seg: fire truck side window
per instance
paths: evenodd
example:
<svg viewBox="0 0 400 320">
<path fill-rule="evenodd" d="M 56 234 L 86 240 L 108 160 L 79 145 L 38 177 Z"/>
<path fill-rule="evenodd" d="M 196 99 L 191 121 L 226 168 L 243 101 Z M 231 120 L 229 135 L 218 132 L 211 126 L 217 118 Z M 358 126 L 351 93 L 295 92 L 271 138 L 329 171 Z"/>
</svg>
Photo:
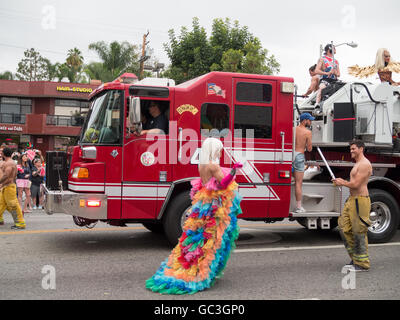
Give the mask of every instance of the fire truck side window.
<svg viewBox="0 0 400 320">
<path fill-rule="evenodd" d="M 236 105 L 235 110 L 234 121 L 235 137 L 251 138 L 270 139 L 272 138 L 272 107 L 258 106 L 250 106 Z"/>
<path fill-rule="evenodd" d="M 236 100 L 242 102 L 247 102 L 266 103 L 271 102 L 272 98 L 272 87 L 270 84 L 260 83 L 256 83 L 238 82 L 236 90 Z"/>
<path fill-rule="evenodd" d="M 222 130 L 229 130 L 229 108 L 226 104 L 222 104 L 204 103 L 201 108 L 201 134 L 204 136 L 219 136 L 223 134 Z"/>
</svg>

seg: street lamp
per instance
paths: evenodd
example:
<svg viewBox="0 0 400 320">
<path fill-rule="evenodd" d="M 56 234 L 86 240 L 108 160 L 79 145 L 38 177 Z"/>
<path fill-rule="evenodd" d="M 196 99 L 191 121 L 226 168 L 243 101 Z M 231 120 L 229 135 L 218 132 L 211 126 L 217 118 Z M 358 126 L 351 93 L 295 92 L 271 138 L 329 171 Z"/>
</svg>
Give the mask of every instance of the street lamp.
<svg viewBox="0 0 400 320">
<path fill-rule="evenodd" d="M 335 45 L 334 43 L 334 47 L 337 47 L 345 44 L 353 48 L 355 48 L 359 45 L 358 44 L 352 41 L 353 42 L 347 43 L 343 43 Z M 323 47 L 321 43 L 320 48 L 320 57 L 322 57 Z"/>
</svg>

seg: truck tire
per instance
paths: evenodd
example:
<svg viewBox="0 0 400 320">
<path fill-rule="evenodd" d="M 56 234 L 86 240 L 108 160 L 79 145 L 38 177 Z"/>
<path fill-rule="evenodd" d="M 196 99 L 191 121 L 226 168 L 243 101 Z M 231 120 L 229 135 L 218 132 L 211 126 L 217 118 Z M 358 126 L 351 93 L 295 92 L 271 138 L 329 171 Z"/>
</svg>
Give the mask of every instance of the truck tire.
<svg viewBox="0 0 400 320">
<path fill-rule="evenodd" d="M 371 200 L 371 210 L 370 219 L 372 223 L 368 230 L 368 238 L 370 243 L 384 243 L 390 241 L 397 231 L 399 223 L 400 215 L 399 207 L 396 201 L 391 194 L 385 191 L 378 189 L 370 189 L 369 192 Z"/>
<path fill-rule="evenodd" d="M 166 214 L 163 219 L 163 224 L 165 235 L 170 244 L 174 246 L 178 243 L 178 240 L 181 235 L 183 231 L 182 227 L 187 217 L 188 212 L 191 207 L 190 191 L 186 191 L 177 195 L 171 202 L 167 209 Z"/>
<path fill-rule="evenodd" d="M 147 223 L 142 223 L 143 226 L 150 231 L 157 234 L 161 234 L 164 233 L 163 225 L 161 223 L 157 223 L 145 222 Z"/>
</svg>

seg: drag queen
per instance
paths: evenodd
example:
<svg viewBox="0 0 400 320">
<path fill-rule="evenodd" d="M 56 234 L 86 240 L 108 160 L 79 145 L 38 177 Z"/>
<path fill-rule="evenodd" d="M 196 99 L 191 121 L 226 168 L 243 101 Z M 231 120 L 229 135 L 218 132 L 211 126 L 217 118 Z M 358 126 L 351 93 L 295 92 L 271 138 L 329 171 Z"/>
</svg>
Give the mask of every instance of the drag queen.
<svg viewBox="0 0 400 320">
<path fill-rule="evenodd" d="M 348 67 L 349 74 L 359 78 L 368 77 L 376 73 L 377 73 L 381 82 L 386 82 L 392 85 L 396 86 L 400 85 L 400 82 L 393 81 L 392 76 L 392 72 L 400 73 L 400 63 L 392 60 L 390 53 L 387 48 L 379 48 L 376 55 L 376 60 L 374 65 L 365 67 L 360 67 L 356 65 Z"/>
<path fill-rule="evenodd" d="M 207 138 L 203 143 L 200 155 L 200 162 L 199 169 L 200 179 L 193 180 L 191 193 L 192 203 L 191 213 L 185 222 L 183 228 L 183 233 L 170 255 L 151 278 L 146 281 L 146 288 L 162 294 L 192 294 L 211 287 L 217 279 L 221 277 L 230 255 L 235 246 L 235 242 L 239 233 L 239 228 L 237 224 L 237 216 L 242 212 L 240 206 L 241 197 L 237 191 L 238 185 L 234 180 L 236 169 L 243 166 L 237 162 L 232 169 L 220 167 L 219 161 L 223 147 L 221 141 L 215 138 Z"/>
</svg>

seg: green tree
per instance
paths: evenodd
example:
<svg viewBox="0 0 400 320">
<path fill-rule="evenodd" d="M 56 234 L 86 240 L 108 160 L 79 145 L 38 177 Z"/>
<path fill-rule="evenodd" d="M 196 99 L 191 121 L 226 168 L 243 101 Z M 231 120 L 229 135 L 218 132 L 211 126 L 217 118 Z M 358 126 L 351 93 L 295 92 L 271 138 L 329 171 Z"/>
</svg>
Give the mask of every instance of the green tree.
<svg viewBox="0 0 400 320">
<path fill-rule="evenodd" d="M 214 20 L 210 37 L 208 39 L 205 29 L 199 25 L 199 19 L 195 17 L 192 23 L 192 30 L 189 31 L 186 27 L 182 27 L 178 37 L 173 29 L 169 30 L 169 43 L 163 44 L 171 63 L 170 67 L 165 71 L 163 75 L 172 78 L 178 83 L 188 80 L 211 71 L 218 71 L 241 72 L 261 74 L 272 74 L 279 71 L 280 66 L 274 56 L 268 56 L 268 50 L 262 48 L 260 40 L 251 33 L 246 26 L 242 28 L 237 20 L 232 24 L 228 17 L 224 20 L 219 18 Z"/>
<path fill-rule="evenodd" d="M 208 72 L 212 63 L 212 49 L 207 38 L 207 34 L 204 28 L 200 26 L 198 18 L 193 18 L 192 26 L 192 30 L 188 31 L 186 27 L 182 27 L 180 35 L 178 39 L 173 29 L 169 30 L 169 44 L 163 44 L 168 56 L 172 63 L 170 70 L 166 70 L 166 74 L 170 74 L 171 79 L 174 75 L 174 80 L 178 82 L 184 81 L 205 73 Z M 181 71 L 181 76 L 176 74 Z"/>
<path fill-rule="evenodd" d="M 87 74 L 90 79 L 103 80 L 101 81 L 106 82 L 110 81 L 109 79 L 113 80 L 113 78 L 111 72 L 105 69 L 102 62 L 92 62 L 84 66 L 84 73 Z"/>
<path fill-rule="evenodd" d="M 14 75 L 11 73 L 13 72 L 7 71 L 4 72 L 0 74 L 0 79 L 5 80 L 12 80 L 14 79 Z"/>
<path fill-rule="evenodd" d="M 95 51 L 99 56 L 102 61 L 100 65 L 96 63 L 92 63 L 85 67 L 85 71 L 91 79 L 95 75 L 101 77 L 97 80 L 101 80 L 104 82 L 108 82 L 113 80 L 119 76 L 122 72 L 132 72 L 138 74 L 139 69 L 138 60 L 139 55 L 137 52 L 137 46 L 131 44 L 125 41 L 120 43 L 116 41 L 110 43 L 109 45 L 103 41 L 89 44 L 89 49 Z M 101 66 L 103 70 L 98 69 Z"/>
<path fill-rule="evenodd" d="M 18 67 L 17 71 L 16 76 L 19 80 L 32 81 L 43 81 L 45 80 L 50 81 L 54 79 L 56 75 L 56 71 L 54 65 L 47 59 L 43 57 L 33 48 L 24 51 L 24 58 L 18 63 Z"/>
<path fill-rule="evenodd" d="M 267 74 L 271 75 L 275 72 L 280 72 L 280 66 L 273 55 L 268 58 L 268 50 L 262 48 L 261 44 L 258 39 L 254 39 L 253 41 L 249 42 L 244 46 L 244 50 L 246 53 L 242 61 L 242 72 L 246 73 Z"/>
<path fill-rule="evenodd" d="M 243 58 L 243 53 L 241 50 L 229 49 L 223 53 L 221 61 L 223 71 L 232 72 L 239 72 L 240 68 L 240 65 Z"/>
</svg>

